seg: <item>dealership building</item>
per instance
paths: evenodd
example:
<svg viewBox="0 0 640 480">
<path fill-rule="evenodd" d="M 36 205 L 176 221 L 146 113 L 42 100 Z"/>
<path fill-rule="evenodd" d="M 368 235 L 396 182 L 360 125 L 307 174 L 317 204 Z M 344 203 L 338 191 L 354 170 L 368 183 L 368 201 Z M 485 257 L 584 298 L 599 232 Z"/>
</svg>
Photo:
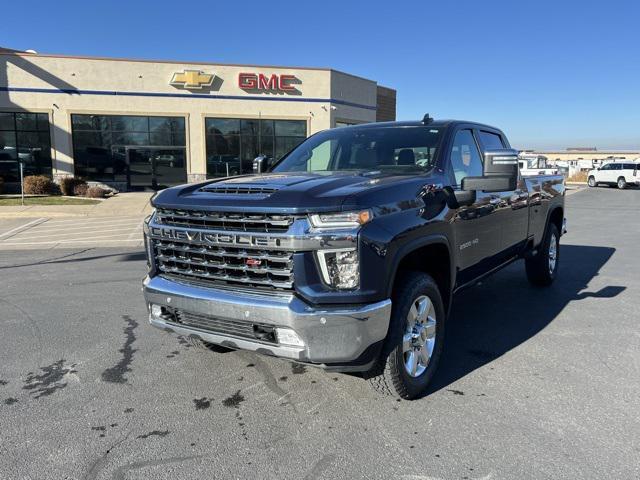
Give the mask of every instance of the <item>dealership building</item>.
<svg viewBox="0 0 640 480">
<path fill-rule="evenodd" d="M 0 48 L 0 175 L 6 183 L 17 182 L 19 174 L 19 161 L 23 162 L 25 174 L 44 174 L 55 178 L 73 176 L 114 186 L 119 189 L 156 188 L 217 177 L 250 172 L 253 158 L 263 154 L 277 160 L 308 136 L 322 130 L 351 124 L 395 120 L 396 92 L 373 81 L 327 68 L 312 68 L 157 61 L 38 54 Z"/>
</svg>

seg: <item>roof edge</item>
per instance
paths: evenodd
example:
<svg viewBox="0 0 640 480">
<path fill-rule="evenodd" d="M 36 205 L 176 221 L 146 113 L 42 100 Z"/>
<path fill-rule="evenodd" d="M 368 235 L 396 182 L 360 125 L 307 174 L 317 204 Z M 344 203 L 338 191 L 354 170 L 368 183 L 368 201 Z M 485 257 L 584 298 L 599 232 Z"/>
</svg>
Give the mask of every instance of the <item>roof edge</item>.
<svg viewBox="0 0 640 480">
<path fill-rule="evenodd" d="M 272 65 L 244 64 L 226 63 L 222 63 L 199 61 L 184 61 L 160 59 L 150 59 L 132 58 L 114 57 L 81 55 L 51 54 L 24 52 L 20 51 L 14 51 L 10 49 L 0 50 L 0 55 L 10 55 L 30 57 L 58 58 L 71 59 L 97 60 L 102 61 L 136 62 L 143 63 L 158 63 L 182 65 L 186 64 L 237 67 L 252 67 L 305 70 L 330 71 L 336 70 L 326 67 L 310 67 L 294 66 Z M 370 81 L 372 81 L 363 77 L 358 77 Z M 348 73 L 340 72 L 349 75 Z"/>
</svg>

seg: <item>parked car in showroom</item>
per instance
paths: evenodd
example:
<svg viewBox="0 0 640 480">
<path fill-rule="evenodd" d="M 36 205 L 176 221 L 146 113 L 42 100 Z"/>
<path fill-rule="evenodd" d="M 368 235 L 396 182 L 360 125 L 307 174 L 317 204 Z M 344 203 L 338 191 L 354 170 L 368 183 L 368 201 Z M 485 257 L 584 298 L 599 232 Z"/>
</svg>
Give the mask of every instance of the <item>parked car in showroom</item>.
<svg viewBox="0 0 640 480">
<path fill-rule="evenodd" d="M 590 170 L 587 175 L 589 187 L 595 187 L 604 184 L 611 186 L 616 186 L 620 189 L 624 189 L 628 186 L 640 186 L 640 160 L 636 159 L 635 161 L 613 162 L 607 163 L 598 168 Z"/>
</svg>

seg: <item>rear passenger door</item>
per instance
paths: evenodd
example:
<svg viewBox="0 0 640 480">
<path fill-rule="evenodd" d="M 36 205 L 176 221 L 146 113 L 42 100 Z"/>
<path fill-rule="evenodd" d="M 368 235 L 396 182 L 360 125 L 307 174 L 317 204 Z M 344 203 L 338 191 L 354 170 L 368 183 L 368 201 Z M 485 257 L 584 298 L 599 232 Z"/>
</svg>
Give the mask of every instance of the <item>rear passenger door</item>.
<svg viewBox="0 0 640 480">
<path fill-rule="evenodd" d="M 499 226 L 493 215 L 495 209 L 490 195 L 479 190 L 476 195 L 476 200 L 472 205 L 459 208 L 453 220 L 456 239 L 456 243 L 454 247 L 457 251 L 458 263 L 457 267 L 459 271 L 457 281 L 458 286 L 469 282 L 493 268 L 493 260 L 499 249 Z M 481 176 L 483 172 L 483 163 L 479 148 L 472 128 L 460 128 L 454 133 L 452 143 L 449 149 L 449 165 L 453 188 L 460 190 L 462 179 L 468 176 Z"/>
<path fill-rule="evenodd" d="M 528 234 L 529 215 L 528 210 L 528 199 L 529 195 L 523 178 L 519 175 L 516 190 L 500 192 L 493 192 L 489 195 L 495 207 L 494 215 L 500 230 L 500 250 L 504 259 L 516 254 L 526 241 Z M 483 153 L 490 150 L 509 148 L 509 144 L 499 131 L 478 129 L 477 133 Z"/>
</svg>

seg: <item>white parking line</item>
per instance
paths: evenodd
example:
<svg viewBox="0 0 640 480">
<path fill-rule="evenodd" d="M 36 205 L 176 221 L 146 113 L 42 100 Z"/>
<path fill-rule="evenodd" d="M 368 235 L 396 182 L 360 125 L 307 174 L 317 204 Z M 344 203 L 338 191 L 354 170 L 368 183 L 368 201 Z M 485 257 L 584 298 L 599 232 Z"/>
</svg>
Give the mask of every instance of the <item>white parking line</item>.
<svg viewBox="0 0 640 480">
<path fill-rule="evenodd" d="M 76 245 L 82 246 L 91 245 L 117 246 L 119 244 L 125 246 L 141 246 L 143 242 L 142 234 L 143 226 L 143 216 L 87 218 L 79 218 L 55 220 L 49 220 L 42 218 L 35 220 L 6 232 L 0 236 L 0 249 L 12 249 L 18 247 L 32 248 L 40 246 L 48 248 L 65 247 Z"/>
<path fill-rule="evenodd" d="M 102 239 L 98 240 L 74 240 L 58 241 L 36 242 L 25 242 L 7 243 L 3 242 L 0 246 L 8 246 L 31 245 L 62 245 L 89 244 L 94 243 L 98 244 L 107 243 L 132 243 L 136 242 L 142 244 L 143 240 L 131 240 L 123 239 L 107 240 Z"/>
<path fill-rule="evenodd" d="M 132 221 L 138 220 L 142 221 L 143 218 L 140 216 L 120 216 L 116 217 L 109 217 L 87 218 L 79 218 L 59 220 L 48 220 L 47 225 L 65 224 L 74 223 L 81 221 L 85 224 L 96 224 L 107 223 L 117 221 L 125 221 L 123 220 Z"/>
<path fill-rule="evenodd" d="M 43 226 L 37 229 L 40 232 L 45 232 L 52 233 L 58 231 L 65 231 L 96 228 L 110 227 L 114 227 L 118 226 L 125 227 L 129 226 L 133 228 L 143 223 L 139 220 L 134 222 L 129 221 L 127 222 L 117 222 L 101 224 L 99 225 L 87 224 L 80 226 L 76 226 L 72 224 L 68 226 L 52 226 L 54 227 Z"/>
<path fill-rule="evenodd" d="M 32 221 L 8 231 L 0 235 L 0 241 L 11 237 L 31 227 L 44 222 L 48 219 L 45 218 L 39 218 Z"/>
<path fill-rule="evenodd" d="M 92 236 L 85 232 L 71 232 L 69 233 L 65 233 L 49 234 L 48 236 L 55 238 L 59 237 L 78 236 Z M 15 235 L 18 237 L 25 240 L 29 240 L 35 238 L 41 237 L 43 235 L 39 235 L 40 230 L 25 232 L 25 236 Z M 124 229 L 120 228 L 114 228 L 112 229 L 100 229 L 99 231 L 95 232 L 95 236 L 103 237 L 114 236 L 112 235 L 104 235 L 105 232 L 120 232 Z M 123 232 L 117 235 L 129 235 L 130 233 L 128 228 L 127 231 Z M 138 227 L 132 227 L 133 230 L 136 231 Z M 33 234 L 37 235 L 34 237 L 30 236 Z"/>
</svg>

